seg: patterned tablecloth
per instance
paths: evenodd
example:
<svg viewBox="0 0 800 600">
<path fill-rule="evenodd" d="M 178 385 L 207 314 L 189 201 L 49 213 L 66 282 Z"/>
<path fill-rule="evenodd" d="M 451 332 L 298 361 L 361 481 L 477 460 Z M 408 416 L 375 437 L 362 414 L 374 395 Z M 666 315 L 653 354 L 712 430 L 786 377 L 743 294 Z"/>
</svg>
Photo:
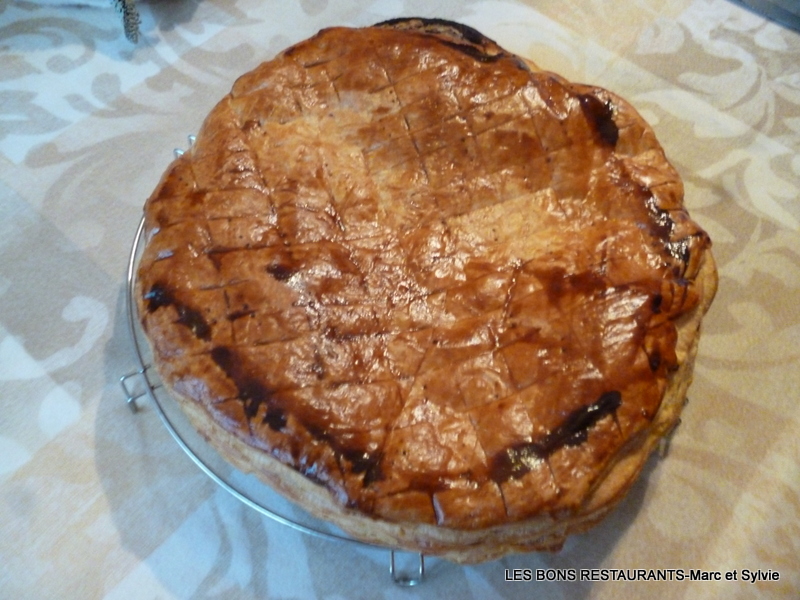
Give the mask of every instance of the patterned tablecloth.
<svg viewBox="0 0 800 600">
<path fill-rule="evenodd" d="M 314 0 L 155 0 L 139 2 L 142 32 L 136 46 L 125 39 L 119 17 L 106 2 L 7 0 L 0 4 L 0 598 L 495 598 L 798 598 L 800 577 L 800 36 L 724 0 L 537 0 L 522 1 Z M 393 585 L 388 573 L 389 552 L 307 536 L 258 514 L 216 486 L 181 451 L 146 401 L 134 416 L 125 405 L 118 378 L 136 367 L 125 311 L 125 268 L 144 202 L 177 148 L 239 75 L 288 45 L 333 24 L 363 25 L 406 14 L 459 20 L 570 79 L 602 85 L 630 100 L 650 122 L 685 181 L 689 210 L 712 236 L 721 277 L 719 294 L 705 325 L 690 402 L 667 459 L 650 463 L 643 478 L 616 512 L 592 532 L 570 540 L 559 554 L 527 554 L 467 568 L 429 558 L 424 585 L 405 590 Z M 692 580 L 696 575 L 717 573 L 723 581 Z"/>
</svg>

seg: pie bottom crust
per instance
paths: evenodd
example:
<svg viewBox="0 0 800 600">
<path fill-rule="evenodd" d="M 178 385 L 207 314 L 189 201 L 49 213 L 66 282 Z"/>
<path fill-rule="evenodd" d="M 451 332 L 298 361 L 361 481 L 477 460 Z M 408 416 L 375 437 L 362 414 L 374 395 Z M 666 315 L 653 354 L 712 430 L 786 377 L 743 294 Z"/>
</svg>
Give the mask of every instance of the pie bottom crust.
<svg viewBox="0 0 800 600">
<path fill-rule="evenodd" d="M 693 376 L 693 368 L 698 346 L 701 321 L 716 293 L 718 275 L 711 252 L 705 249 L 695 283 L 700 297 L 698 305 L 675 322 L 678 333 L 676 352 L 679 367 L 669 375 L 665 394 L 659 409 L 649 426 L 630 440 L 609 463 L 581 505 L 574 510 L 540 514 L 527 519 L 480 529 L 461 530 L 424 523 L 391 522 L 361 513 L 340 504 L 325 487 L 314 482 L 263 451 L 253 448 L 220 426 L 202 405 L 170 389 L 191 424 L 223 458 L 245 473 L 253 474 L 317 518 L 334 524 L 358 540 L 395 549 L 417 552 L 464 564 L 490 561 L 512 553 L 560 550 L 567 536 L 586 531 L 605 517 L 627 493 L 658 443 L 677 426 Z"/>
</svg>

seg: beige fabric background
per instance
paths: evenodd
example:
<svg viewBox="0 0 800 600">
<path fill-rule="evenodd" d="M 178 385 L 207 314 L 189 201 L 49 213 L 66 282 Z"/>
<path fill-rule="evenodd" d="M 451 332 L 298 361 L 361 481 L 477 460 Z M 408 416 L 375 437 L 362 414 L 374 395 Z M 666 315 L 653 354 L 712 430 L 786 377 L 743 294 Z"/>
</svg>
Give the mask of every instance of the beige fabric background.
<svg viewBox="0 0 800 600">
<path fill-rule="evenodd" d="M 152 0 L 140 3 L 143 34 L 135 47 L 124 38 L 119 16 L 101 3 L 9 0 L 0 3 L 0 598 L 615 598 L 797 598 L 800 588 L 800 187 L 800 36 L 723 0 L 536 0 L 523 1 L 319 0 Z M 620 509 L 594 531 L 571 540 L 560 554 L 528 554 L 468 568 L 429 559 L 426 583 L 409 591 L 395 587 L 388 576 L 388 552 L 308 537 L 262 517 L 216 487 L 180 450 L 146 402 L 136 416 L 125 407 L 117 378 L 136 367 L 125 315 L 125 267 L 143 203 L 172 156 L 236 77 L 284 47 L 330 25 L 362 25 L 402 15 L 440 16 L 473 25 L 508 48 L 572 79 L 602 85 L 629 99 L 647 117 L 685 181 L 689 209 L 712 236 L 721 276 L 720 292 L 705 325 L 690 402 L 666 460 L 653 462 Z M 540 569 L 674 569 L 737 570 L 738 582 L 506 582 L 505 569 Z M 754 584 L 742 581 L 743 569 L 777 572 L 779 580 Z"/>
</svg>

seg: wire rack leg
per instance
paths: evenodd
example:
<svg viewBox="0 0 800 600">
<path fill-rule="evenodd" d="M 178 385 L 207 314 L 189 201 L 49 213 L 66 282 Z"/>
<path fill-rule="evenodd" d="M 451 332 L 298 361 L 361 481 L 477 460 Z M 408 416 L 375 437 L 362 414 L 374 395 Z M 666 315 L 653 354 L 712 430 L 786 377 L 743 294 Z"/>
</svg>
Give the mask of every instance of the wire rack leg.
<svg viewBox="0 0 800 600">
<path fill-rule="evenodd" d="M 137 400 L 147 394 L 147 386 L 150 385 L 146 378 L 145 373 L 148 367 L 144 367 L 120 377 L 119 381 L 122 388 L 126 403 L 133 413 L 138 412 Z"/>
<path fill-rule="evenodd" d="M 670 431 L 669 431 L 659 440 L 657 448 L 659 458 L 663 459 L 666 458 L 669 453 L 671 444 L 675 434 L 682 421 L 679 417 Z M 683 403 L 685 407 L 688 404 L 689 400 L 687 396 Z"/>
<path fill-rule="evenodd" d="M 396 553 L 393 549 L 390 553 L 390 559 L 389 572 L 392 579 L 395 584 L 404 587 L 408 587 L 415 586 L 423 582 L 425 572 L 424 555 L 420 553 L 417 555 L 418 559 L 417 573 L 399 572 L 396 566 Z"/>
</svg>

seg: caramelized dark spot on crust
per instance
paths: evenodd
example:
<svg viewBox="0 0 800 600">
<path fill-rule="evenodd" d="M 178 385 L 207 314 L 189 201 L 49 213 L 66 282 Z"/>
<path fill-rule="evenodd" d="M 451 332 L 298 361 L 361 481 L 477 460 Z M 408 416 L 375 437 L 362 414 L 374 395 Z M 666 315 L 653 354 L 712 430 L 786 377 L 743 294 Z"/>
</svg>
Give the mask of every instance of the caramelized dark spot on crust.
<svg viewBox="0 0 800 600">
<path fill-rule="evenodd" d="M 578 295 L 590 297 L 594 294 L 602 293 L 607 288 L 607 283 L 601 275 L 592 271 L 576 273 L 571 273 L 560 267 L 537 270 L 536 275 L 545 285 L 545 291 L 551 306 L 559 306 L 563 300 Z"/>
<path fill-rule="evenodd" d="M 236 387 L 246 415 L 249 420 L 256 418 L 263 404 L 266 408 L 262 421 L 275 431 L 281 431 L 287 426 L 288 415 L 285 398 L 282 403 L 278 391 L 269 389 L 260 378 L 252 374 L 245 360 L 232 349 L 224 346 L 216 346 L 211 351 L 211 357 L 233 382 Z M 296 411 L 290 411 L 292 415 L 311 437 L 328 445 L 340 460 L 344 459 L 350 463 L 349 471 L 356 474 L 364 473 L 363 482 L 365 487 L 384 477 L 380 467 L 381 454 L 377 452 L 368 452 L 362 448 L 346 445 L 324 425 L 315 422 L 311 415 Z M 305 473 L 308 469 L 297 465 L 298 470 Z"/>
<path fill-rule="evenodd" d="M 661 314 L 661 307 L 663 300 L 662 294 L 657 294 L 653 296 L 651 307 L 653 314 Z"/>
<path fill-rule="evenodd" d="M 659 371 L 658 370 L 661 365 L 661 356 L 660 351 L 656 350 L 648 356 L 649 366 L 653 372 Z"/>
<path fill-rule="evenodd" d="M 516 444 L 497 454 L 493 459 L 490 465 L 491 478 L 499 483 L 512 478 L 518 478 L 527 473 L 536 462 L 547 458 L 562 447 L 579 445 L 587 440 L 589 429 L 605 416 L 615 413 L 621 404 L 621 394 L 617 391 L 609 391 L 601 395 L 596 402 L 578 409 L 569 414 L 565 421 L 540 440 Z"/>
<path fill-rule="evenodd" d="M 271 275 L 278 281 L 287 281 L 293 275 L 295 271 L 288 267 L 281 264 L 277 263 L 275 264 L 271 264 L 266 267 L 266 271 Z"/>
<path fill-rule="evenodd" d="M 383 455 L 379 452 L 370 452 L 361 448 L 345 446 L 337 436 L 331 433 L 324 427 L 312 424 L 306 420 L 303 425 L 312 437 L 329 445 L 339 460 L 346 460 L 349 464 L 348 470 L 355 474 L 363 474 L 363 486 L 366 487 L 375 482 L 384 479 L 380 464 Z M 355 502 L 353 506 L 359 504 Z"/>
<path fill-rule="evenodd" d="M 413 26 L 419 23 L 423 27 L 429 30 L 434 29 L 444 29 L 456 34 L 466 41 L 478 45 L 494 42 L 475 29 L 460 23 L 455 22 L 444 19 L 415 17 L 401 17 L 380 22 L 374 25 L 377 27 L 387 27 L 395 29 L 401 29 L 405 26 Z"/>
<path fill-rule="evenodd" d="M 586 441 L 588 434 L 588 429 L 604 417 L 615 412 L 621 404 L 621 393 L 617 391 L 610 391 L 602 394 L 595 403 L 581 408 L 572 412 L 562 425 L 557 428 L 547 436 L 547 449 L 552 448 L 551 453 L 563 445 L 577 445 Z"/>
<path fill-rule="evenodd" d="M 196 337 L 204 341 L 209 341 L 211 338 L 211 329 L 200 311 L 193 309 L 184 305 L 177 305 L 179 315 L 178 322 L 179 323 L 189 328 Z"/>
<path fill-rule="evenodd" d="M 239 319 L 245 317 L 255 314 L 256 311 L 248 309 L 238 310 L 227 315 L 227 319 L 230 321 L 234 321 Z"/>
<path fill-rule="evenodd" d="M 174 306 L 178 314 L 177 322 L 186 327 L 198 338 L 205 341 L 211 340 L 211 329 L 200 311 L 177 301 L 171 290 L 162 284 L 157 283 L 152 286 L 148 292 L 144 294 L 144 298 L 147 302 L 147 310 L 151 313 L 163 307 Z"/>
<path fill-rule="evenodd" d="M 273 430 L 280 431 L 287 425 L 287 418 L 285 414 L 281 409 L 275 408 L 269 408 L 263 418 L 263 422 L 269 425 Z"/>
<path fill-rule="evenodd" d="M 149 313 L 155 312 L 157 309 L 171 305 L 175 302 L 171 292 L 161 283 L 156 283 L 143 296 L 147 303 L 147 309 Z"/>
<path fill-rule="evenodd" d="M 345 451 L 340 454 L 351 463 L 351 471 L 357 474 L 364 473 L 363 485 L 367 487 L 373 482 L 381 480 L 383 476 L 380 466 L 380 455 L 376 453 L 363 452 L 359 451 Z"/>
<path fill-rule="evenodd" d="M 239 398 L 243 403 L 245 413 L 248 419 L 252 419 L 258 414 L 261 404 L 266 405 L 266 413 L 263 419 L 272 429 L 278 431 L 285 427 L 287 420 L 284 411 L 276 405 L 276 399 L 273 391 L 267 388 L 260 380 L 248 373 L 241 359 L 229 348 L 222 346 L 216 346 L 211 351 L 211 358 L 226 374 L 233 382 L 239 392 Z"/>
<path fill-rule="evenodd" d="M 583 112 L 589 122 L 592 123 L 600 138 L 606 145 L 612 148 L 616 146 L 619 135 L 619 130 L 613 118 L 613 108 L 610 102 L 603 102 L 595 96 L 590 94 L 583 94 L 578 96 Z"/>
</svg>

